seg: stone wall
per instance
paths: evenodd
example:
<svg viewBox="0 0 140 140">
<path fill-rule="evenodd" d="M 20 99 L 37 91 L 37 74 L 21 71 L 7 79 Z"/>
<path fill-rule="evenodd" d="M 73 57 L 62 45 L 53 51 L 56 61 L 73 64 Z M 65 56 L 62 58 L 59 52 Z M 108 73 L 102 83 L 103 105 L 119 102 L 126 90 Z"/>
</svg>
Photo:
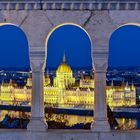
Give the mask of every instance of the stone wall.
<svg viewBox="0 0 140 140">
<path fill-rule="evenodd" d="M 27 0 L 29 1 L 21 0 L 1 0 L 0 9 L 5 10 L 15 10 L 13 9 L 22 10 L 58 10 L 140 10 L 140 4 L 138 0 L 102 0 L 82 0 Z"/>
<path fill-rule="evenodd" d="M 139 0 L 86 0 L 25 0 L 0 0 L 0 23 L 8 22 L 9 23 L 15 24 L 21 28 L 25 33 L 29 42 L 30 54 L 30 59 L 33 76 L 32 104 L 32 115 L 31 122 L 27 130 L 40 131 L 46 131 L 47 127 L 44 120 L 43 91 L 43 81 L 45 62 L 45 58 L 46 54 L 45 48 L 47 48 L 46 39 L 50 32 L 57 26 L 64 23 L 72 23 L 77 24 L 86 30 L 89 34 L 91 41 L 93 45 L 92 52 L 93 61 L 95 68 L 95 121 L 93 125 L 97 128 L 93 129 L 91 125 L 92 131 L 110 131 L 109 125 L 107 119 L 106 98 L 105 89 L 106 71 L 108 63 L 108 54 L 109 40 L 112 33 L 120 26 L 129 22 L 133 22 L 140 23 L 140 4 Z M 60 133 L 56 138 L 56 134 L 53 130 L 54 133 L 42 133 L 44 134 L 36 133 L 26 133 L 27 136 L 30 136 L 29 139 L 34 138 L 34 139 L 41 136 L 42 140 L 48 138 L 48 140 L 55 138 L 54 139 L 76 140 L 80 139 L 81 140 L 91 139 L 104 140 L 111 138 L 115 138 L 117 140 L 119 136 L 124 140 L 131 140 L 131 135 L 127 133 L 114 133 L 116 134 L 108 133 L 104 134 L 98 133 L 84 133 L 85 135 L 78 133 Z M 16 137 L 24 138 L 23 133 L 21 135 L 16 133 L 16 134 L 8 138 L 13 140 L 15 136 Z M 4 138 L 9 134 L 8 132 L 6 136 L 1 133 L 0 136 Z"/>
<path fill-rule="evenodd" d="M 0 11 L 0 21 L 1 23 L 5 22 L 9 22 L 17 25 L 23 29 L 23 30 L 26 34 L 29 42 L 29 46 L 32 47 L 45 47 L 45 41 L 47 36 L 52 29 L 58 25 L 62 24 L 63 23 L 74 23 L 79 25 L 86 29 L 90 36 L 94 47 L 104 47 L 108 48 L 108 44 L 110 36 L 115 29 L 116 29 L 123 24 L 125 24 L 129 22 L 133 22 L 140 23 L 140 11 L 70 11 L 72 10 L 67 11 L 61 10 L 63 11 L 55 10 L 40 10 L 35 11 L 31 10 L 32 11 L 24 10 L 19 11 L 15 10 L 11 10 L 7 11 L 4 10 Z"/>
<path fill-rule="evenodd" d="M 73 131 L 67 130 L 50 130 L 46 133 L 36 132 L 28 132 L 25 130 L 1 130 L 0 133 L 0 139 L 3 140 L 37 140 L 139 140 L 140 136 L 140 135 L 139 131 L 135 130 L 131 131 L 126 131 L 122 132 L 120 131 L 104 133 L 93 133 L 88 130 L 71 130 Z"/>
</svg>

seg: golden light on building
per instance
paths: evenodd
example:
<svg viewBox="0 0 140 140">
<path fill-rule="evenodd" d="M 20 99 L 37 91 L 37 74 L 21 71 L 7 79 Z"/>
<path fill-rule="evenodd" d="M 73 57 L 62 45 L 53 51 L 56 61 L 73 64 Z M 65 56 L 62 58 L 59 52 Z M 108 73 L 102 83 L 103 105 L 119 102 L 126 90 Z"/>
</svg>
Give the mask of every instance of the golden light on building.
<svg viewBox="0 0 140 140">
<path fill-rule="evenodd" d="M 46 105 L 62 107 L 66 107 L 70 108 L 75 107 L 91 109 L 95 108 L 94 107 L 94 78 L 92 77 L 86 76 L 81 78 L 79 84 L 77 85 L 73 76 L 73 72 L 70 66 L 66 63 L 66 59 L 65 54 L 62 62 L 59 66 L 56 72 L 56 78 L 55 76 L 53 83 L 53 87 L 50 83 L 50 78 L 48 72 L 45 76 L 44 83 L 44 101 Z M 122 82 L 122 86 L 114 86 L 114 84 L 112 80 L 111 86 L 106 86 L 107 102 L 108 105 L 112 107 L 119 106 L 129 106 L 136 105 L 136 92 L 134 84 L 130 85 L 127 83 Z M 30 76 L 27 80 L 27 83 L 23 88 L 13 85 L 11 80 L 9 84 L 3 82 L 0 88 L 0 101 L 4 103 L 9 101 L 9 103 L 13 103 L 16 101 L 22 101 L 20 102 L 27 101 L 31 101 L 31 96 L 32 80 Z"/>
<path fill-rule="evenodd" d="M 63 60 L 62 65 L 61 63 L 56 72 L 56 77 L 54 79 L 54 86 L 60 88 L 66 88 L 72 86 L 75 82 L 75 78 L 73 77 L 73 73 L 71 68 L 70 67 L 67 63 L 66 61 L 66 57 L 64 53 Z"/>
</svg>

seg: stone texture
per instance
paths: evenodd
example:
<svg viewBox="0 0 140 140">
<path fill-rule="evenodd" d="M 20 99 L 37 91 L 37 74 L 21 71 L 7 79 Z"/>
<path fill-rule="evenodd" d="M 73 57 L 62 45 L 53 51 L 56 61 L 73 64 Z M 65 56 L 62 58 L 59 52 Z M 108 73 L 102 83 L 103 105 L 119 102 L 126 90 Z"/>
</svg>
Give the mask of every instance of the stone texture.
<svg viewBox="0 0 140 140">
<path fill-rule="evenodd" d="M 92 130 L 102 131 L 108 131 L 109 127 L 107 121 L 106 113 L 107 111 L 105 105 L 106 105 L 105 84 L 105 74 L 107 67 L 109 41 L 112 34 L 118 27 L 129 22 L 135 22 L 140 23 L 140 5 L 139 0 L 98 0 L 58 0 L 60 1 L 50 0 L 46 1 L 46 0 L 39 1 L 33 0 L 0 0 L 0 22 L 7 22 L 15 24 L 21 28 L 25 33 L 29 42 L 31 67 L 32 67 L 34 78 L 33 82 L 36 87 L 34 85 L 33 91 L 32 114 L 31 121 L 27 129 L 32 132 L 20 131 L 4 131 L 0 132 L 0 139 L 5 140 L 13 140 L 17 139 L 21 140 L 28 139 L 52 140 L 56 139 L 67 140 L 88 140 L 92 139 L 97 140 L 104 140 L 108 139 L 121 140 L 131 140 L 134 138 L 138 140 L 139 134 L 134 131 L 130 133 L 126 132 L 122 132 L 96 133 L 92 133 L 89 131 L 58 131 L 53 131 L 46 133 L 39 133 L 39 131 L 47 131 L 47 126 L 44 121 L 43 92 L 43 72 L 45 64 L 45 59 L 47 47 L 46 39 L 50 32 L 57 26 L 64 23 L 73 23 L 77 24 L 85 29 L 88 33 L 90 37 L 93 46 L 92 51 L 93 66 L 95 70 L 96 77 L 96 93 L 100 94 L 94 98 L 100 103 L 96 102 L 95 121 L 96 129 Z M 38 133 L 34 133 L 31 131 L 38 131 Z M 99 85 L 103 87 L 99 89 Z M 36 52 L 32 52 L 33 49 Z"/>
<path fill-rule="evenodd" d="M 139 3 L 139 1 L 137 0 L 116 0 L 110 1 L 112 0 L 85 0 L 87 1 L 81 0 L 47 0 L 49 1 L 45 0 L 38 1 L 36 0 L 27 0 L 29 1 L 21 0 L 1 0 L 0 7 L 1 10 L 55 10 L 92 10 L 125 10 L 129 9 L 130 10 L 140 10 Z"/>
<path fill-rule="evenodd" d="M 115 131 L 100 133 L 94 132 L 94 133 L 89 130 L 48 130 L 48 132 L 29 132 L 25 130 L 0 130 L 0 139 L 3 140 L 38 140 L 139 140 L 140 134 L 138 130 L 126 131 Z"/>
<path fill-rule="evenodd" d="M 27 130 L 30 131 L 38 131 L 36 132 L 45 131 L 43 132 L 47 131 L 48 127 L 45 120 L 44 107 L 44 73 L 45 69 L 46 57 L 45 51 L 42 49 L 38 47 L 39 48 L 33 49 L 30 52 L 30 62 L 32 73 L 32 92 L 31 109 L 31 116 L 30 121 L 27 127 Z"/>
<path fill-rule="evenodd" d="M 107 63 L 107 59 L 108 53 L 107 51 L 98 49 L 93 51 L 94 69 L 95 88 L 94 91 L 94 122 L 91 126 L 91 130 L 94 132 L 105 132 L 110 131 L 110 127 L 107 116 L 107 112 L 106 95 L 106 79 Z"/>
</svg>

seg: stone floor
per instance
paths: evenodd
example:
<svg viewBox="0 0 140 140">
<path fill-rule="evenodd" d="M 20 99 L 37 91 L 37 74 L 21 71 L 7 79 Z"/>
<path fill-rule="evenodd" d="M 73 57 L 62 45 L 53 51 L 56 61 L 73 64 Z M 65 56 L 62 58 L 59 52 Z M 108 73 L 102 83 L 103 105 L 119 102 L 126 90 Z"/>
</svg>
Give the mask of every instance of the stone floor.
<svg viewBox="0 0 140 140">
<path fill-rule="evenodd" d="M 104 132 L 96 133 L 94 131 L 94 133 L 88 130 L 48 130 L 48 132 L 29 132 L 25 130 L 15 129 L 9 130 L 5 129 L 1 129 L 0 132 L 0 140 L 140 140 L 140 130 L 124 131 L 114 131 L 103 133 Z"/>
</svg>

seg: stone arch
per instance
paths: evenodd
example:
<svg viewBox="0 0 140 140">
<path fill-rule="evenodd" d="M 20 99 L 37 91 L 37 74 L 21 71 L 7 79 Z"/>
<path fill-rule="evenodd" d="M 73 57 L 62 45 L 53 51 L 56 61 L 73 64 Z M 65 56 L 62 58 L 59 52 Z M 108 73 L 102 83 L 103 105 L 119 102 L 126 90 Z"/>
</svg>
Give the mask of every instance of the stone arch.
<svg viewBox="0 0 140 140">
<path fill-rule="evenodd" d="M 48 33 L 45 43 L 45 50 L 47 55 L 48 49 L 47 51 L 48 47 L 48 43 L 49 39 L 51 36 L 53 32 L 54 32 L 59 28 L 67 25 L 74 26 L 81 29 L 88 37 L 90 41 L 91 47 L 90 49 L 92 50 L 90 50 L 91 54 L 92 64 L 93 62 L 92 52 L 93 46 L 93 42 L 90 36 L 90 35 L 86 29 L 80 25 L 76 23 L 70 22 L 64 22 L 66 23 L 62 23 L 52 28 L 52 30 Z"/>
<path fill-rule="evenodd" d="M 86 30 L 81 26 L 77 24 L 73 23 L 62 23 L 64 24 L 60 24 L 52 29 L 49 33 L 46 39 L 46 44 L 45 42 L 47 52 L 48 50 L 47 51 L 48 47 L 47 49 L 48 45 L 47 47 L 49 40 L 49 39 L 51 36 L 53 32 L 54 32 L 59 28 L 67 25 L 74 26 L 78 28 L 80 28 L 80 31 L 81 29 L 84 35 L 85 33 L 88 38 L 90 43 L 90 47 L 92 47 L 92 41 L 90 36 Z M 90 52 L 91 60 L 92 61 L 92 50 L 91 52 L 92 48 L 90 48 Z M 83 39 L 85 38 L 81 38 L 81 40 Z M 91 63 L 92 66 L 92 62 Z M 65 44 L 66 44 L 66 43 L 65 42 Z M 61 47 L 61 46 L 60 45 L 60 47 Z M 89 47 L 89 46 L 88 45 L 88 47 Z M 57 54 L 56 53 L 56 55 L 57 55 Z"/>
<path fill-rule="evenodd" d="M 48 33 L 45 43 L 45 50 L 47 55 L 48 49 L 48 41 L 51 36 L 53 33 L 54 32 L 61 27 L 69 25 L 72 26 L 74 26 L 82 30 L 87 36 L 90 42 L 90 46 L 91 46 L 90 50 L 91 54 L 90 52 L 92 64 L 93 65 L 92 48 L 93 50 L 93 42 L 90 35 L 86 29 L 87 28 L 85 28 L 78 24 L 73 22 L 64 22 L 66 23 L 62 23 L 52 28 L 52 30 Z"/>
<path fill-rule="evenodd" d="M 109 43 L 108 62 L 108 70 L 120 71 L 120 70 L 124 72 L 127 71 L 135 70 L 140 67 L 140 63 L 139 61 L 140 57 L 139 52 L 140 54 L 140 43 L 139 39 L 140 33 L 140 24 L 131 22 L 128 22 L 117 27 L 112 33 L 110 37 Z M 129 105 L 135 105 L 136 103 L 136 95 L 134 90 L 129 99 Z M 125 105 L 128 105 L 127 101 L 125 101 L 122 97 L 122 99 L 118 101 L 122 101 Z M 124 81 L 126 82 L 126 79 L 124 77 L 120 77 L 123 78 L 119 81 L 123 82 Z M 133 84 L 133 77 L 129 82 L 132 84 Z M 126 83 L 126 85 L 127 86 L 129 85 L 127 85 L 129 83 Z M 133 96 L 133 98 L 131 98 L 131 96 Z M 133 93 L 135 95 L 132 95 Z M 113 102 L 115 102 L 114 99 Z"/>
<path fill-rule="evenodd" d="M 48 41 L 48 40 L 53 32 L 57 29 L 62 26 L 68 25 L 72 25 L 78 27 L 84 31 L 88 36 L 92 44 L 92 41 L 90 36 L 86 29 L 81 26 L 81 25 L 71 22 L 65 22 L 67 23 L 63 23 L 58 25 L 54 27 L 53 28 L 49 33 L 47 36 L 45 44 L 47 45 Z"/>
</svg>

